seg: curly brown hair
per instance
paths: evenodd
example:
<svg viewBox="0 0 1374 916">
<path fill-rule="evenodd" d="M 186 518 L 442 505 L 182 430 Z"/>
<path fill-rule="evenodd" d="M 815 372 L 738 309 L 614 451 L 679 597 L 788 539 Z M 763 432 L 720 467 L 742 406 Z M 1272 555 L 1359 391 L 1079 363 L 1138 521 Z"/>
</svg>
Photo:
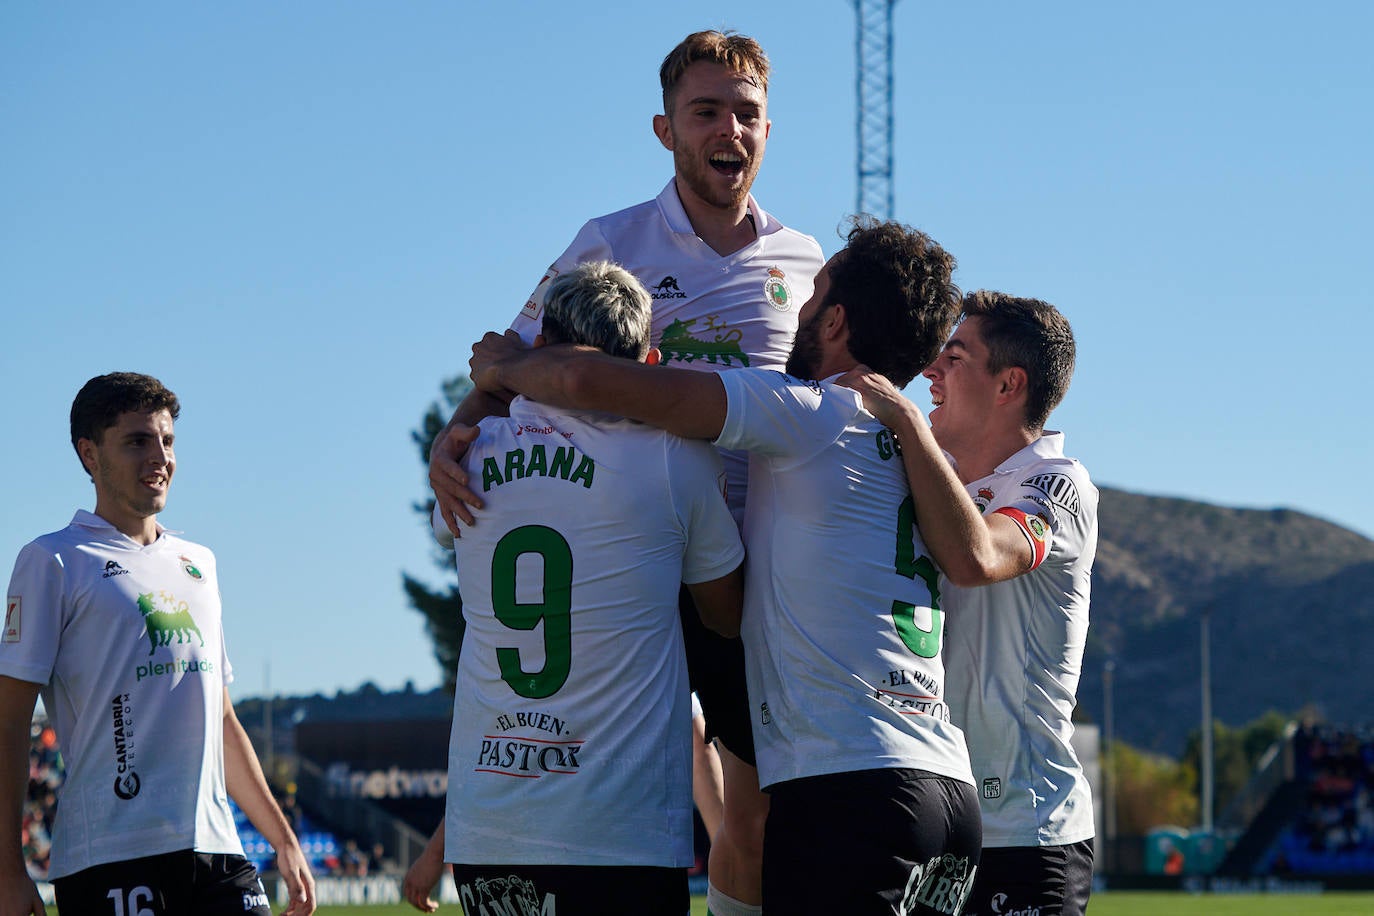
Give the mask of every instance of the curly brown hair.
<svg viewBox="0 0 1374 916">
<path fill-rule="evenodd" d="M 924 232 L 899 223 L 862 216 L 853 218 L 845 248 L 833 258 L 829 268 L 830 289 L 822 305 L 843 304 L 850 333 L 849 350 L 853 357 L 883 375 L 900 388 L 905 386 L 935 358 L 952 329 L 960 307 L 961 292 L 952 279 L 957 260 Z"/>
<path fill-rule="evenodd" d="M 145 374 L 126 372 L 116 372 L 92 378 L 83 385 L 72 403 L 70 414 L 71 443 L 80 461 L 78 441 L 84 438 L 100 444 L 104 431 L 114 426 L 124 412 L 151 412 L 166 409 L 174 421 L 178 418 L 180 407 L 177 397 L 158 380 Z"/>
</svg>

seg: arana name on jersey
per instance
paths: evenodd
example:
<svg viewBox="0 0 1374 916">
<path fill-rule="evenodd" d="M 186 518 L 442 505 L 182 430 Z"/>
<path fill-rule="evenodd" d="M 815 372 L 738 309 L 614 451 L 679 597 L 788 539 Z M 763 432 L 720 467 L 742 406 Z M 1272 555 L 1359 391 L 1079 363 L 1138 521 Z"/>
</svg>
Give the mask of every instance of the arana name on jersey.
<svg viewBox="0 0 1374 916">
<path fill-rule="evenodd" d="M 494 487 L 511 481 L 534 476 L 556 478 L 573 483 L 579 483 L 589 490 L 592 486 L 595 470 L 595 462 L 591 457 L 577 454 L 573 447 L 557 447 L 551 460 L 543 443 L 533 443 L 527 448 L 513 449 L 505 453 L 503 462 L 492 456 L 484 459 L 482 467 L 482 492 L 488 492 Z"/>
</svg>

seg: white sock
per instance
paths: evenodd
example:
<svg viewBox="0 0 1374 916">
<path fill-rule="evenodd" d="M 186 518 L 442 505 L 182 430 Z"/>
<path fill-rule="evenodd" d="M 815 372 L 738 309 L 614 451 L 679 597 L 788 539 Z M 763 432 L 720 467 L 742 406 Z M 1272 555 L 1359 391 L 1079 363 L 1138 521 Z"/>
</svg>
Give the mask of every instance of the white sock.
<svg viewBox="0 0 1374 916">
<path fill-rule="evenodd" d="M 761 916 L 762 910 L 761 906 L 741 902 L 721 892 L 708 880 L 707 901 L 707 908 L 709 916 Z"/>
</svg>

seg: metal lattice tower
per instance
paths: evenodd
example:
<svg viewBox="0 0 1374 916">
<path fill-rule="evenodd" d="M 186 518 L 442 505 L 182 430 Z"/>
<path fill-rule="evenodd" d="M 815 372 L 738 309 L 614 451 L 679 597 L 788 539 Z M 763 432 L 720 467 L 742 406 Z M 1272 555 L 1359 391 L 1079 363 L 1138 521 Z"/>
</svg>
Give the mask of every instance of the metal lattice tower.
<svg viewBox="0 0 1374 916">
<path fill-rule="evenodd" d="M 892 218 L 894 204 L 892 179 L 893 163 L 893 74 L 892 11 L 896 0 L 853 0 L 857 16 L 857 174 L 858 182 L 857 211 L 885 219 Z"/>
</svg>

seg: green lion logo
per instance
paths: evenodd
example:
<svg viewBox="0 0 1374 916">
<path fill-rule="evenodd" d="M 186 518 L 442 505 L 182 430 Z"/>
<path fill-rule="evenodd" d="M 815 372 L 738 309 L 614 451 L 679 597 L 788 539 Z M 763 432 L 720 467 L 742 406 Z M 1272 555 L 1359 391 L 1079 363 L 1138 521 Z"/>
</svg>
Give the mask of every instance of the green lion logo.
<svg viewBox="0 0 1374 916">
<path fill-rule="evenodd" d="M 188 602 L 178 600 L 168 593 L 159 591 L 155 600 L 153 593 L 140 594 L 137 603 L 144 620 L 150 643 L 149 656 L 160 646 L 169 646 L 174 635 L 178 644 L 188 643 L 193 633 L 202 648 L 205 644 L 200 630 L 189 612 Z"/>
</svg>

